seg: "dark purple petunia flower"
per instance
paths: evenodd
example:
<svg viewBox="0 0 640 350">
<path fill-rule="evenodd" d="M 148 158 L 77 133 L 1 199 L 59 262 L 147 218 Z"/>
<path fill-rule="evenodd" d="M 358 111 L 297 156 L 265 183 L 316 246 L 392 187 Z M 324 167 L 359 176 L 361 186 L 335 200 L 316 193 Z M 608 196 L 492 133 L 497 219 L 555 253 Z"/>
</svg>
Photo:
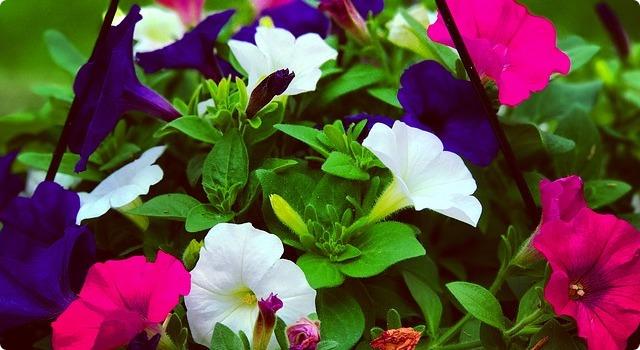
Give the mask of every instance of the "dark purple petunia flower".
<svg viewBox="0 0 640 350">
<path fill-rule="evenodd" d="M 363 120 L 367 120 L 367 125 L 364 127 L 369 131 L 373 125 L 377 123 L 382 123 L 390 127 L 392 127 L 395 120 L 389 117 L 382 115 L 375 115 L 367 113 L 359 113 L 345 117 L 345 121 L 347 125 L 353 124 L 357 124 L 359 122 Z"/>
<path fill-rule="evenodd" d="M 197 70 L 207 77 L 219 81 L 222 77 L 224 70 L 222 66 L 226 67 L 226 63 L 217 57 L 215 53 L 214 47 L 219 34 L 222 29 L 228 22 L 234 13 L 234 10 L 227 10 L 222 12 L 210 15 L 202 21 L 194 28 L 180 39 L 164 48 L 149 52 L 138 53 L 136 57 L 139 65 L 143 68 L 146 73 L 153 73 L 163 69 L 193 69 Z"/>
<path fill-rule="evenodd" d="M 73 122 L 69 122 L 69 146 L 72 152 L 81 155 L 75 170 L 79 172 L 86 169 L 86 164 L 90 155 L 113 129 L 122 115 L 130 110 L 137 110 L 167 120 L 175 119 L 180 115 L 167 100 L 139 82 L 134 69 L 132 48 L 134 27 L 141 18 L 139 6 L 133 6 L 127 16 L 118 26 L 110 27 L 106 34 L 97 44 L 94 53 L 86 64 L 82 66 L 74 82 L 74 88 L 76 99 L 68 117 Z"/>
<path fill-rule="evenodd" d="M 320 11 L 302 0 L 296 0 L 286 4 L 266 9 L 259 14 L 258 18 L 267 16 L 271 18 L 275 26 L 287 30 L 297 37 L 307 33 L 317 33 L 322 37 L 326 37 L 329 31 L 330 20 Z M 233 36 L 233 39 L 248 42 L 255 43 L 254 37 L 260 20 L 256 20 L 250 25 L 244 27 Z"/>
<path fill-rule="evenodd" d="M 7 155 L 0 157 L 0 211 L 15 197 L 24 189 L 24 181 L 18 176 L 11 173 L 11 167 L 14 161 L 17 156 L 18 152 L 14 151 L 7 154 Z"/>
<path fill-rule="evenodd" d="M 479 166 L 488 166 L 497 155 L 499 147 L 481 102 L 469 81 L 456 79 L 453 75 L 438 63 L 434 61 L 424 61 L 408 68 L 401 77 L 401 87 L 398 93 L 398 98 L 405 111 L 405 116 L 401 119 L 408 125 L 432 132 L 441 139 L 446 150 L 453 152 Z"/>
<path fill-rule="evenodd" d="M 367 19 L 370 11 L 374 15 L 380 14 L 384 8 L 384 0 L 352 0 L 353 4 L 357 10 L 364 19 Z"/>
<path fill-rule="evenodd" d="M 80 289 L 88 269 L 95 259 L 95 244 L 93 236 L 86 228 L 75 224 L 76 216 L 80 206 L 80 200 L 76 193 L 65 190 L 54 182 L 43 182 L 38 187 L 31 198 L 16 197 L 0 214 L 0 221 L 4 225 L 0 233 L 0 316 L 0 332 L 37 320 L 52 320 L 66 308 L 76 297 L 75 293 Z"/>
<path fill-rule="evenodd" d="M 257 113 L 264 107 L 271 102 L 274 97 L 282 94 L 288 87 L 295 76 L 295 72 L 290 72 L 289 69 L 282 69 L 271 74 L 261 81 L 253 91 L 251 94 L 248 104 L 246 112 L 249 118 L 253 117 Z"/>
<path fill-rule="evenodd" d="M 161 336 L 159 333 L 149 338 L 145 330 L 136 336 L 127 346 L 127 350 L 156 350 L 160 340 Z"/>
</svg>

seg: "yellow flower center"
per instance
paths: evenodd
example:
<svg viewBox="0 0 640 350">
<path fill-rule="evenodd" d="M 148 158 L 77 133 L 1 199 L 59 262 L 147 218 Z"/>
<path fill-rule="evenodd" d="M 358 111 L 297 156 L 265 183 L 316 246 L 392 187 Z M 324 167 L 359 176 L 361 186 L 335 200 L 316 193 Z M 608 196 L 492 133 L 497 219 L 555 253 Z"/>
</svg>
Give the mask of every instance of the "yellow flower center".
<svg viewBox="0 0 640 350">
<path fill-rule="evenodd" d="M 234 293 L 235 295 L 242 304 L 249 306 L 253 306 L 257 304 L 257 298 L 255 294 L 255 293 L 248 288 L 245 287 L 238 290 L 238 291 Z"/>
</svg>

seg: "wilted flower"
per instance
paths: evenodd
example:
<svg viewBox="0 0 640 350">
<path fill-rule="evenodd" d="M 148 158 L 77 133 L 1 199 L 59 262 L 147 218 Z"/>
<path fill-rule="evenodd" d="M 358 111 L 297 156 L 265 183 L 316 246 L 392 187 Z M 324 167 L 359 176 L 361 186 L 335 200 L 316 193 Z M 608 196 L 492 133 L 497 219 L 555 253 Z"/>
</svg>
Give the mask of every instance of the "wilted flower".
<svg viewBox="0 0 640 350">
<path fill-rule="evenodd" d="M 57 184 L 50 182 L 43 182 L 38 187 L 31 198 L 15 197 L 0 213 L 0 221 L 3 225 L 0 234 L 0 309 L 0 332 L 33 321 L 53 319 L 63 311 L 75 298 L 75 293 L 80 289 L 88 269 L 95 257 L 95 244 L 93 236 L 86 228 L 75 225 L 75 218 L 80 205 L 78 195 L 62 188 Z"/>
<path fill-rule="evenodd" d="M 125 206 L 136 200 L 139 196 L 147 194 L 151 186 L 159 182 L 163 177 L 163 171 L 158 165 L 154 164 L 167 148 L 164 146 L 158 146 L 150 149 L 143 153 L 140 158 L 124 166 L 110 175 L 105 179 L 89 193 L 83 192 L 79 194 L 81 203 L 81 207 L 77 216 L 77 223 L 81 223 L 82 220 L 99 217 L 105 214 L 110 208 L 120 208 Z"/>
<path fill-rule="evenodd" d="M 552 306 L 557 315 L 572 317 L 576 321 L 579 336 L 586 339 L 589 349 L 625 349 L 628 337 L 635 331 L 640 323 L 640 303 L 637 297 L 640 293 L 640 233 L 628 223 L 613 216 L 598 214 L 587 208 L 581 208 L 569 222 L 557 220 L 542 224 L 539 233 L 533 238 L 533 245 L 548 261 L 552 270 L 551 276 L 545 288 L 545 298 Z"/>
<path fill-rule="evenodd" d="M 214 47 L 219 34 L 222 29 L 230 19 L 235 10 L 228 10 L 223 12 L 210 15 L 189 32 L 185 34 L 182 38 L 167 46 L 157 50 L 149 52 L 141 52 L 136 55 L 139 64 L 147 74 L 154 73 L 163 69 L 196 69 L 206 77 L 217 81 L 221 79 L 229 69 L 225 69 L 227 63 L 216 56 Z"/>
<path fill-rule="evenodd" d="M 476 182 L 460 157 L 452 152 L 444 151 L 442 142 L 433 134 L 407 125 L 400 121 L 396 121 L 391 128 L 381 123 L 374 124 L 362 146 L 371 150 L 392 173 L 394 179 L 380 197 L 369 215 L 369 221 L 378 221 L 399 210 L 412 206 L 417 210 L 428 208 L 476 227 L 482 211 L 481 203 L 472 195 L 476 189 Z"/>
<path fill-rule="evenodd" d="M 312 321 L 306 318 L 301 318 L 296 323 L 289 326 L 286 330 L 287 337 L 289 341 L 290 346 L 289 350 L 316 350 L 317 345 L 320 341 L 320 325 L 319 321 Z"/>
<path fill-rule="evenodd" d="M 179 298 L 189 293 L 190 287 L 190 276 L 181 262 L 172 256 L 160 251 L 155 262 L 148 262 L 144 256 L 137 256 L 122 260 L 114 260 L 96 264 L 91 267 L 78 297 L 52 324 L 52 344 L 55 349 L 114 349 L 128 344 L 144 329 L 157 334 L 160 330 L 160 325 L 179 302 Z"/>
<path fill-rule="evenodd" d="M 134 49 L 135 53 L 153 51 L 162 48 L 174 42 L 179 39 L 184 35 L 186 28 L 182 23 L 179 16 L 175 12 L 157 7 L 145 7 L 141 9 L 142 20 L 136 26 L 133 37 L 136 42 Z"/>
<path fill-rule="evenodd" d="M 499 146 L 481 102 L 469 81 L 457 79 L 448 71 L 437 62 L 428 60 L 418 63 L 408 68 L 401 77 L 401 87 L 398 93 L 398 99 L 406 112 L 402 121 L 411 126 L 434 133 L 441 139 L 445 149 L 457 154 L 479 166 L 488 166 L 498 153 Z"/>
<path fill-rule="evenodd" d="M 315 90 L 317 83 L 321 76 L 320 66 L 330 60 L 336 59 L 337 51 L 329 46 L 320 36 L 314 33 L 306 34 L 296 38 L 289 31 L 279 28 L 258 27 L 255 37 L 256 45 L 244 41 L 230 40 L 228 45 L 241 66 L 248 74 L 248 93 L 251 94 L 261 81 L 273 73 L 283 69 L 289 69 L 295 76 L 282 95 L 294 95 Z"/>
<path fill-rule="evenodd" d="M 414 350 L 416 347 L 421 337 L 421 333 L 411 328 L 400 328 L 383 331 L 381 335 L 372 341 L 370 345 L 373 349 L 380 350 Z"/>
<path fill-rule="evenodd" d="M 191 26 L 195 25 L 199 22 L 201 18 L 205 0 L 157 0 L 157 2 L 167 7 L 172 9 L 178 13 L 183 23 L 187 26 Z"/>
<path fill-rule="evenodd" d="M 88 158 L 104 139 L 114 128 L 122 115 L 131 110 L 137 110 L 169 120 L 174 119 L 180 115 L 169 102 L 152 90 L 140 83 L 134 70 L 132 44 L 135 24 L 141 19 L 139 6 L 133 6 L 128 14 L 118 26 L 110 27 L 105 36 L 96 46 L 94 53 L 86 64 L 79 71 L 74 83 L 76 99 L 68 117 L 71 121 L 69 125 L 69 149 L 81 157 L 74 169 L 78 172 L 85 170 Z"/>
<path fill-rule="evenodd" d="M 270 295 L 276 295 L 283 304 L 277 315 L 287 323 L 291 323 L 314 312 L 316 291 L 311 288 L 302 271 L 295 263 L 280 258 L 284 249 L 279 237 L 254 228 L 249 222 L 245 224 L 219 224 L 213 227 L 207 235 L 196 266 L 192 271 L 192 291 L 185 299 L 189 324 L 194 341 L 207 347 L 210 343 L 214 326 L 219 321 L 236 332 L 242 331 L 248 335 L 252 334 L 259 312 L 258 300 L 268 300 Z M 272 337 L 270 349 L 276 349 L 275 337 Z"/>
<path fill-rule="evenodd" d="M 482 76 L 487 77 L 495 81 L 498 87 L 500 103 L 514 107 L 528 98 L 532 92 L 542 91 L 547 85 L 550 77 L 553 73 L 567 74 L 570 69 L 570 58 L 556 47 L 556 30 L 548 19 L 532 15 L 528 11 L 526 7 L 513 0 L 448 0 L 447 2 L 476 68 Z M 428 36 L 435 41 L 453 47 L 454 43 L 440 14 L 437 21 L 428 28 Z"/>
</svg>

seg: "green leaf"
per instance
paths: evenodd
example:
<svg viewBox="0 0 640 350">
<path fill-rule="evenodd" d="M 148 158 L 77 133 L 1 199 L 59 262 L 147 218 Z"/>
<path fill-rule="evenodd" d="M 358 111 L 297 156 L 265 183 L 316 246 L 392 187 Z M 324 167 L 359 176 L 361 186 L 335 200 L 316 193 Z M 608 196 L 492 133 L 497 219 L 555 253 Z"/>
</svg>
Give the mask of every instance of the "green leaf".
<svg viewBox="0 0 640 350">
<path fill-rule="evenodd" d="M 580 349 L 574 338 L 564 330 L 562 326 L 554 319 L 551 319 L 544 325 L 540 331 L 531 338 L 529 347 L 531 348 L 537 344 L 543 344 L 542 350 L 576 350 Z"/>
<path fill-rule="evenodd" d="M 348 276 L 362 278 L 374 276 L 379 274 L 394 264 L 407 259 L 423 255 L 426 253 L 423 247 L 415 236 L 415 232 L 411 226 L 397 222 L 389 221 L 376 224 L 372 226 L 362 233 L 350 243 L 360 250 L 362 254 L 359 258 L 347 261 L 340 266 L 340 271 Z"/>
<path fill-rule="evenodd" d="M 394 107 L 402 109 L 403 108 L 398 100 L 397 95 L 398 89 L 394 88 L 374 88 L 367 90 L 368 93 L 379 100 L 388 104 Z"/>
<path fill-rule="evenodd" d="M 316 350 L 331 350 L 338 349 L 339 345 L 339 343 L 335 341 L 331 340 L 323 340 L 319 342 L 316 347 Z"/>
<path fill-rule="evenodd" d="M 516 323 L 520 321 L 531 314 L 540 307 L 540 299 L 538 293 L 538 289 L 541 288 L 539 284 L 535 284 L 529 289 L 525 293 L 522 297 L 519 302 L 518 310 L 516 318 Z"/>
<path fill-rule="evenodd" d="M 47 85 L 41 84 L 33 86 L 31 90 L 36 94 L 43 97 L 48 98 L 52 98 L 69 103 L 71 103 L 74 97 L 74 94 L 70 87 L 66 86 L 62 86 L 49 84 Z"/>
<path fill-rule="evenodd" d="M 427 323 L 429 335 L 433 338 L 437 338 L 443 309 L 442 304 L 439 297 L 435 291 L 413 274 L 409 272 L 404 272 L 403 274 L 404 280 L 412 296 L 420 308 Z"/>
<path fill-rule="evenodd" d="M 480 340 L 484 350 L 507 350 L 507 347 L 503 338 L 501 331 L 484 323 L 480 324 Z"/>
<path fill-rule="evenodd" d="M 369 174 L 365 171 L 358 167 L 355 160 L 350 156 L 341 152 L 335 151 L 331 153 L 322 166 L 322 170 L 329 174 L 344 178 L 351 180 L 358 180 L 362 181 L 367 180 L 370 178 Z"/>
<path fill-rule="evenodd" d="M 318 291 L 317 304 L 318 319 L 322 320 L 321 327 L 321 332 L 323 340 L 330 340 L 339 343 L 335 350 L 349 350 L 356 344 L 363 334 L 365 327 L 365 318 L 362 309 L 354 297 L 341 289 L 325 289 Z"/>
<path fill-rule="evenodd" d="M 621 198 L 631 190 L 632 186 L 624 182 L 615 180 L 592 180 L 585 183 L 585 196 L 589 206 L 594 209 L 600 208 L 613 203 Z"/>
<path fill-rule="evenodd" d="M 327 257 L 318 255 L 311 253 L 306 253 L 298 259 L 296 263 L 303 271 L 311 287 L 315 289 L 333 287 L 341 285 L 345 281 L 345 276 L 340 271 L 338 267 L 335 263 L 330 261 Z"/>
<path fill-rule="evenodd" d="M 175 130 L 179 131 L 188 136 L 196 140 L 211 144 L 214 144 L 221 139 L 222 133 L 211 125 L 209 121 L 203 118 L 195 116 L 183 116 L 168 123 L 156 132 L 155 137 L 161 137 L 171 133 Z"/>
<path fill-rule="evenodd" d="M 374 84 L 384 79 L 385 76 L 383 71 L 379 68 L 365 64 L 357 64 L 350 69 L 340 77 L 334 80 L 325 87 L 320 98 L 320 104 L 327 104 L 336 99 L 349 93 Z"/>
<path fill-rule="evenodd" d="M 182 260 L 187 270 L 190 270 L 194 268 L 199 258 L 199 253 L 204 244 L 205 243 L 194 239 L 192 239 L 185 249 L 182 255 Z"/>
<path fill-rule="evenodd" d="M 278 316 L 274 330 L 274 334 L 279 345 L 281 349 L 288 349 L 289 347 L 288 340 L 286 334 L 286 330 L 287 326 L 285 322 L 280 318 Z"/>
<path fill-rule="evenodd" d="M 604 151 L 599 132 L 594 122 L 584 109 L 577 108 L 560 119 L 556 134 L 574 141 L 576 146 L 574 149 L 569 152 L 559 154 L 554 157 L 554 164 L 559 176 L 567 176 L 573 174 L 578 174 L 586 179 L 601 177 L 603 171 L 604 161 L 603 155 Z"/>
<path fill-rule="evenodd" d="M 326 146 L 321 143 L 318 138 L 322 133 L 322 132 L 316 129 L 309 127 L 300 125 L 282 124 L 278 124 L 274 126 L 274 127 L 284 133 L 306 144 L 319 153 L 325 157 L 329 157 L 329 151 Z"/>
<path fill-rule="evenodd" d="M 216 212 L 212 205 L 205 204 L 201 204 L 194 207 L 188 212 L 185 225 L 186 231 L 192 233 L 203 231 L 211 228 L 217 224 L 227 222 L 234 218 L 234 213 L 220 213 Z"/>
<path fill-rule="evenodd" d="M 273 101 L 270 105 L 275 105 L 274 110 L 269 110 L 267 106 L 257 114 L 254 118 L 260 118 L 261 122 L 257 128 L 246 128 L 244 136 L 248 145 L 253 145 L 268 138 L 278 130 L 273 127 L 277 124 L 282 122 L 284 118 L 285 108 L 285 104 L 282 102 Z"/>
<path fill-rule="evenodd" d="M 186 194 L 175 193 L 173 194 L 167 194 L 158 196 L 151 199 L 140 206 L 127 212 L 130 214 L 170 219 L 182 221 L 186 220 L 189 211 L 200 204 L 198 200 Z"/>
<path fill-rule="evenodd" d="M 212 189 L 221 189 L 227 191 L 236 186 L 244 187 L 248 180 L 249 169 L 248 168 L 248 156 L 246 147 L 242 138 L 236 129 L 230 129 L 214 147 L 205 160 L 203 167 L 203 184 L 205 190 Z"/>
<path fill-rule="evenodd" d="M 70 175 L 87 180 L 94 181 L 101 181 L 105 176 L 99 171 L 89 168 L 81 173 L 77 173 L 74 171 L 75 165 L 80 159 L 78 155 L 70 153 L 65 153 L 61 162 L 58 172 Z M 28 152 L 24 152 L 19 155 L 17 159 L 24 164 L 35 169 L 47 171 L 52 159 L 52 154 L 48 153 Z"/>
<path fill-rule="evenodd" d="M 583 38 L 573 35 L 561 39 L 558 43 L 559 48 L 568 55 L 571 61 L 571 72 L 576 71 L 587 63 L 591 61 L 594 56 L 600 51 L 600 46 L 586 42 Z"/>
<path fill-rule="evenodd" d="M 467 312 L 476 318 L 485 323 L 501 330 L 505 330 L 504 318 L 501 307 L 498 301 L 488 290 L 481 286 L 472 283 L 464 282 L 452 282 L 445 285 Z"/>
<path fill-rule="evenodd" d="M 130 143 L 124 143 L 117 149 L 115 154 L 112 154 L 108 161 L 101 165 L 99 169 L 101 171 L 105 171 L 110 170 L 120 165 L 127 160 L 131 159 L 137 153 L 141 151 L 141 148 L 137 145 Z"/>
<path fill-rule="evenodd" d="M 2 145 L 15 137 L 22 135 L 34 135 L 46 130 L 52 126 L 54 121 L 51 118 L 35 114 L 25 113 L 15 113 L 8 115 L 0 116 L 0 136 L 0 151 L 3 152 Z"/>
<path fill-rule="evenodd" d="M 211 344 L 210 350 L 244 350 L 242 341 L 238 335 L 233 332 L 230 328 L 221 323 L 216 323 L 214 329 Z"/>
<path fill-rule="evenodd" d="M 65 35 L 58 31 L 54 30 L 47 30 L 44 34 L 44 39 L 50 54 L 56 64 L 74 76 L 75 76 L 79 69 L 88 59 L 67 39 Z"/>
</svg>

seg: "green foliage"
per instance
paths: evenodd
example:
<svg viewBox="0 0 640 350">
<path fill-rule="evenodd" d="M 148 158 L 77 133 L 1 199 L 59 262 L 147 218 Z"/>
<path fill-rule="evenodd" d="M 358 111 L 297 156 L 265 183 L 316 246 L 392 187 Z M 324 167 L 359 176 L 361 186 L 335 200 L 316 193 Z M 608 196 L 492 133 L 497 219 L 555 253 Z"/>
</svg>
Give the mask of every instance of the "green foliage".
<svg viewBox="0 0 640 350">
<path fill-rule="evenodd" d="M 213 333 L 210 350 L 244 350 L 244 346 L 242 341 L 240 337 L 236 334 L 228 327 L 221 323 L 216 323 Z"/>
<path fill-rule="evenodd" d="M 318 317 L 322 320 L 321 327 L 321 332 L 323 341 L 332 341 L 338 344 L 332 344 L 334 350 L 349 350 L 358 342 L 365 328 L 365 320 L 363 312 L 359 304 L 353 296 L 339 289 L 327 289 L 319 292 L 316 302 L 318 313 Z"/>
<path fill-rule="evenodd" d="M 177 193 L 173 194 L 167 194 L 155 197 L 146 202 L 142 205 L 129 211 L 130 214 L 152 217 L 163 218 L 182 221 L 186 220 L 191 209 L 200 205 L 200 202 L 196 199 L 188 195 Z"/>
<path fill-rule="evenodd" d="M 464 282 L 451 282 L 446 285 L 449 290 L 465 310 L 479 320 L 489 325 L 501 330 L 505 330 L 504 318 L 501 307 L 497 299 L 487 290 L 481 286 L 472 283 Z"/>
</svg>

